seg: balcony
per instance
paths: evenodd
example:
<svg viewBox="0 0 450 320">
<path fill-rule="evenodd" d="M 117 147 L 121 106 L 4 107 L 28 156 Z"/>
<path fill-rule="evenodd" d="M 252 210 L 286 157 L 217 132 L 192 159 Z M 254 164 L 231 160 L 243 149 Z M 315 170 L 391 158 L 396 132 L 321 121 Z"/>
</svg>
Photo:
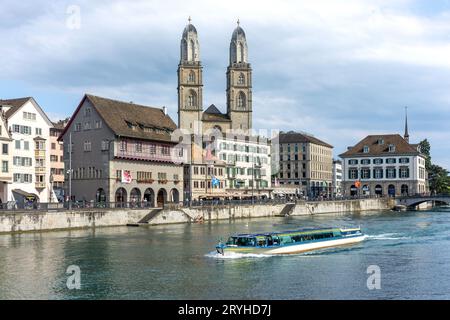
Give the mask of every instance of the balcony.
<svg viewBox="0 0 450 320">
<path fill-rule="evenodd" d="M 35 184 L 35 188 L 38 189 L 45 189 L 46 185 L 44 182 L 36 182 Z"/>
<path fill-rule="evenodd" d="M 115 142 L 114 155 L 117 158 L 140 161 L 149 161 L 177 163 L 185 163 L 185 158 L 182 153 L 179 149 L 175 149 L 172 145 L 161 145 L 142 142 L 143 143 L 139 143 L 139 148 L 136 147 L 136 143 L 132 141 L 127 141 L 126 145 L 124 145 L 119 142 Z"/>
<path fill-rule="evenodd" d="M 35 150 L 35 158 L 45 158 L 46 156 L 46 151 L 44 150 Z"/>
<path fill-rule="evenodd" d="M 35 169 L 35 173 L 38 174 L 45 174 L 46 172 L 46 168 L 44 167 L 36 167 Z"/>
</svg>

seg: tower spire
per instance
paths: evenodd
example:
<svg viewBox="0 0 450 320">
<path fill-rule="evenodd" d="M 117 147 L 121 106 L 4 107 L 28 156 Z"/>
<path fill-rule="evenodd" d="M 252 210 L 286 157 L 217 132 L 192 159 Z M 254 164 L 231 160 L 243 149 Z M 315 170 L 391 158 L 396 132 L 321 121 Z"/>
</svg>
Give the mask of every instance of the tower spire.
<svg viewBox="0 0 450 320">
<path fill-rule="evenodd" d="M 409 144 L 409 140 L 408 123 L 408 116 L 407 112 L 408 108 L 406 105 L 405 110 L 405 129 L 404 138 Z"/>
</svg>

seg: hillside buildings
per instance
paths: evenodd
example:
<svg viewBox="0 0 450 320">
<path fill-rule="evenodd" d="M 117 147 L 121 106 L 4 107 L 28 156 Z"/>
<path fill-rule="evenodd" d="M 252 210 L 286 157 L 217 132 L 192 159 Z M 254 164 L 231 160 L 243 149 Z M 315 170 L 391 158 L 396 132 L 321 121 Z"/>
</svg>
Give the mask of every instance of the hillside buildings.
<svg viewBox="0 0 450 320">
<path fill-rule="evenodd" d="M 171 140 L 171 134 L 176 129 L 176 125 L 163 109 L 150 107 L 103 98 L 91 95 L 85 95 L 59 138 L 64 141 L 64 159 L 66 171 L 71 169 L 71 177 L 65 179 L 66 187 L 73 200 L 90 201 L 98 203 L 112 202 L 117 206 L 161 206 L 168 202 L 177 203 L 183 201 L 183 149 Z M 70 153 L 70 144 L 72 142 L 72 152 Z"/>
</svg>

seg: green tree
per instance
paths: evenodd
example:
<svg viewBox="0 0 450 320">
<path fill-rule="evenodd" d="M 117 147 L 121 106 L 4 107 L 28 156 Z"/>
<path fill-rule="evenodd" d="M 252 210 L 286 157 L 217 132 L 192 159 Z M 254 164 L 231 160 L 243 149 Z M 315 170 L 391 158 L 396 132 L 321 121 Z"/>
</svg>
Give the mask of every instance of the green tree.
<svg viewBox="0 0 450 320">
<path fill-rule="evenodd" d="M 428 140 L 426 139 L 422 141 L 419 144 L 422 155 L 423 153 L 426 157 L 426 161 L 425 166 L 427 171 L 430 172 L 432 166 L 431 157 L 431 146 Z"/>
<path fill-rule="evenodd" d="M 445 169 L 437 165 L 431 165 L 431 167 L 428 173 L 429 173 L 429 184 L 430 192 L 433 194 L 446 194 L 450 193 L 450 179 L 448 170 Z"/>
</svg>

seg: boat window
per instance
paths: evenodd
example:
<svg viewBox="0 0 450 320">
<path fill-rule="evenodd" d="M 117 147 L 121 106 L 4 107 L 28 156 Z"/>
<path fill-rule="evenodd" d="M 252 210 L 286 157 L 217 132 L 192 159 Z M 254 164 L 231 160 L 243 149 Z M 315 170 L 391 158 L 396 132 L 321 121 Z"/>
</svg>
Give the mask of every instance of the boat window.
<svg viewBox="0 0 450 320">
<path fill-rule="evenodd" d="M 255 238 L 242 237 L 238 237 L 235 244 L 239 246 L 255 246 L 256 240 L 255 242 Z"/>
<path fill-rule="evenodd" d="M 238 239 L 234 237 L 230 237 L 226 243 L 228 245 L 236 245 L 236 239 Z"/>
</svg>

